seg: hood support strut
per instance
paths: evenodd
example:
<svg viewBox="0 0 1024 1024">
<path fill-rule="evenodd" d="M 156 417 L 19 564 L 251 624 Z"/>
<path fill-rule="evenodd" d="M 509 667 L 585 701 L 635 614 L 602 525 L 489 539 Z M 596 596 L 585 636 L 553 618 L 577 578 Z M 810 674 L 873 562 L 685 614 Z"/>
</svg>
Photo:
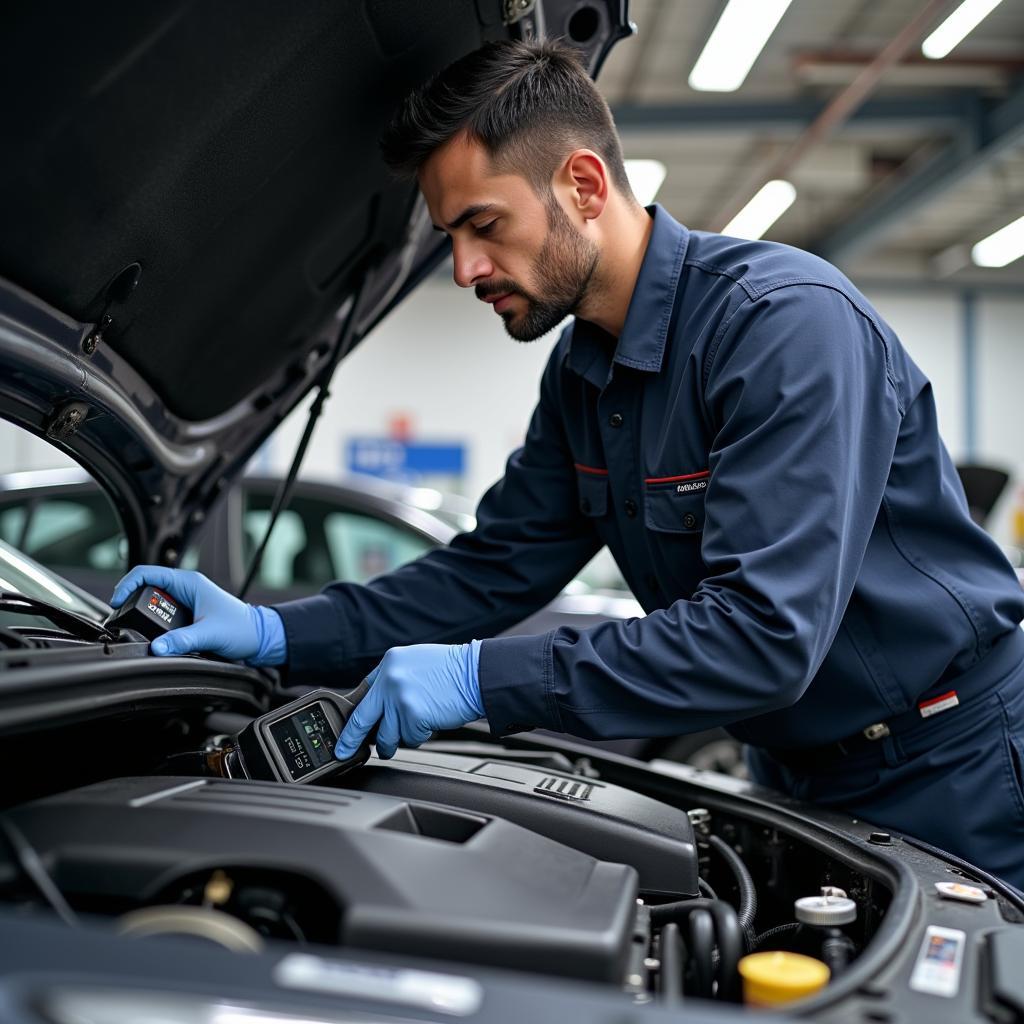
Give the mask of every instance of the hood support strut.
<svg viewBox="0 0 1024 1024">
<path fill-rule="evenodd" d="M 363 275 L 352 296 L 350 308 L 343 327 L 338 336 L 334 351 L 317 378 L 318 392 L 310 407 L 309 413 L 302 437 L 298 445 L 287 475 L 275 495 L 265 532 L 253 556 L 238 595 L 243 601 L 259 569 L 263 555 L 280 512 L 287 506 L 297 476 L 325 402 L 330 395 L 329 386 L 341 358 L 351 349 L 358 320 L 358 315 L 367 275 Z"/>
</svg>

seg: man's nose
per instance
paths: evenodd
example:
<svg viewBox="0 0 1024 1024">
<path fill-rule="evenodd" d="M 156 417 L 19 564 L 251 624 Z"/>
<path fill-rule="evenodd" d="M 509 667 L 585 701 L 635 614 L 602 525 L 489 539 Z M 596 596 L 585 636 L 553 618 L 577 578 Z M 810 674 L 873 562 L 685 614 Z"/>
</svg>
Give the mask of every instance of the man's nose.
<svg viewBox="0 0 1024 1024">
<path fill-rule="evenodd" d="M 453 277 L 456 284 L 464 288 L 472 287 L 480 281 L 485 280 L 493 276 L 494 272 L 493 264 L 479 248 L 471 245 L 455 242 L 453 246 Z"/>
</svg>

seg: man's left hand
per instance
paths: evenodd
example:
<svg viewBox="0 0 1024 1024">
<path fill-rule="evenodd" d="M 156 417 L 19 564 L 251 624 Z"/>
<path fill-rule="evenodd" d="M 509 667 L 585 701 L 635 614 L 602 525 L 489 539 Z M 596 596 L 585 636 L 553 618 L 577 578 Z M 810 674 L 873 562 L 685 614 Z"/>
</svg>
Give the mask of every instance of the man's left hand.
<svg viewBox="0 0 1024 1024">
<path fill-rule="evenodd" d="M 413 747 L 422 744 L 438 729 L 455 728 L 485 716 L 478 681 L 479 641 L 460 645 L 425 644 L 391 649 L 367 678 L 370 689 L 350 717 L 336 745 L 335 756 L 342 761 L 353 756 L 368 733 L 379 722 L 376 743 L 377 755 L 383 758 L 392 758 L 400 742 Z"/>
</svg>

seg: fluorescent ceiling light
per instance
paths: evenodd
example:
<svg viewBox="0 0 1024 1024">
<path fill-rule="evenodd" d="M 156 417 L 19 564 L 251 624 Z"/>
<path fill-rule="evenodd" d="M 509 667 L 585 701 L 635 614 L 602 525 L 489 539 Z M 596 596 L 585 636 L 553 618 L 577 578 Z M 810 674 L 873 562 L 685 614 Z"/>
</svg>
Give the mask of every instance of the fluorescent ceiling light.
<svg viewBox="0 0 1024 1024">
<path fill-rule="evenodd" d="M 1002 267 L 1024 256 L 1024 215 L 974 245 L 970 253 L 974 263 L 983 267 Z"/>
<path fill-rule="evenodd" d="M 788 181 L 777 179 L 765 184 L 743 209 L 722 229 L 722 234 L 747 239 L 760 239 L 778 219 L 793 203 L 797 194 L 794 186 Z"/>
<path fill-rule="evenodd" d="M 667 174 L 666 165 L 660 161 L 651 159 L 628 159 L 624 161 L 627 177 L 634 195 L 642 207 L 652 203 Z"/>
<path fill-rule="evenodd" d="M 1002 0 L 964 0 L 935 31 L 928 36 L 922 44 L 922 53 L 927 57 L 933 59 L 942 59 L 950 53 Z"/>
<path fill-rule="evenodd" d="M 691 72 L 688 81 L 692 89 L 703 91 L 734 91 L 740 87 L 764 46 L 789 6 L 792 0 L 729 0 L 727 5 Z"/>
</svg>

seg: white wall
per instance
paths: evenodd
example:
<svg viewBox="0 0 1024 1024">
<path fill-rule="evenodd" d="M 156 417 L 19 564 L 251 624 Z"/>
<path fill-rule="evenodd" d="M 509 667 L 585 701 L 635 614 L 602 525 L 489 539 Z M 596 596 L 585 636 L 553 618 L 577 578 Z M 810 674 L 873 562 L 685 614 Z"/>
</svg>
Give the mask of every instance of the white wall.
<svg viewBox="0 0 1024 1024">
<path fill-rule="evenodd" d="M 501 475 L 507 455 L 521 443 L 537 396 L 541 373 L 558 335 L 558 330 L 533 343 L 518 343 L 506 335 L 499 316 L 469 291 L 457 288 L 450 280 L 437 276 L 427 280 L 410 300 L 403 304 L 339 366 L 328 403 L 303 466 L 303 476 L 332 478 L 344 470 L 344 443 L 352 436 L 386 436 L 393 416 L 406 413 L 411 419 L 415 441 L 462 442 L 466 444 L 468 463 L 464 486 L 465 495 L 475 499 Z M 302 432 L 309 403 L 305 401 L 276 434 L 270 446 L 269 465 L 284 472 Z"/>
<path fill-rule="evenodd" d="M 1024 395 L 1024 299 L 992 298 L 979 303 L 978 318 L 979 351 L 978 355 L 977 394 L 978 451 L 975 461 L 990 462 L 1011 472 L 1011 482 L 995 511 L 990 529 L 1001 542 L 1024 546 L 1024 538 L 1016 535 L 1012 523 L 1014 507 L 1024 507 L 1024 416 L 1022 410 Z"/>
<path fill-rule="evenodd" d="M 1020 413 L 1024 371 L 1024 298 L 983 294 L 977 296 L 974 323 L 974 396 L 968 396 L 963 297 L 956 292 L 924 291 L 906 293 L 895 290 L 881 289 L 867 292 L 869 298 L 896 331 L 916 362 L 932 380 L 942 435 L 955 461 L 967 461 L 997 466 L 1009 472 L 1012 478 L 993 514 L 989 529 L 1002 544 L 1020 543 L 1013 530 L 1013 510 L 1016 503 L 1024 502 L 1024 421 Z M 974 416 L 974 447 L 970 449 L 968 418 Z"/>
<path fill-rule="evenodd" d="M 932 382 L 941 432 L 955 459 L 961 455 L 965 428 L 965 397 L 962 382 L 962 318 L 959 298 L 955 295 L 910 295 L 893 292 L 868 292 L 867 297 L 900 338 L 914 360 Z"/>
</svg>

